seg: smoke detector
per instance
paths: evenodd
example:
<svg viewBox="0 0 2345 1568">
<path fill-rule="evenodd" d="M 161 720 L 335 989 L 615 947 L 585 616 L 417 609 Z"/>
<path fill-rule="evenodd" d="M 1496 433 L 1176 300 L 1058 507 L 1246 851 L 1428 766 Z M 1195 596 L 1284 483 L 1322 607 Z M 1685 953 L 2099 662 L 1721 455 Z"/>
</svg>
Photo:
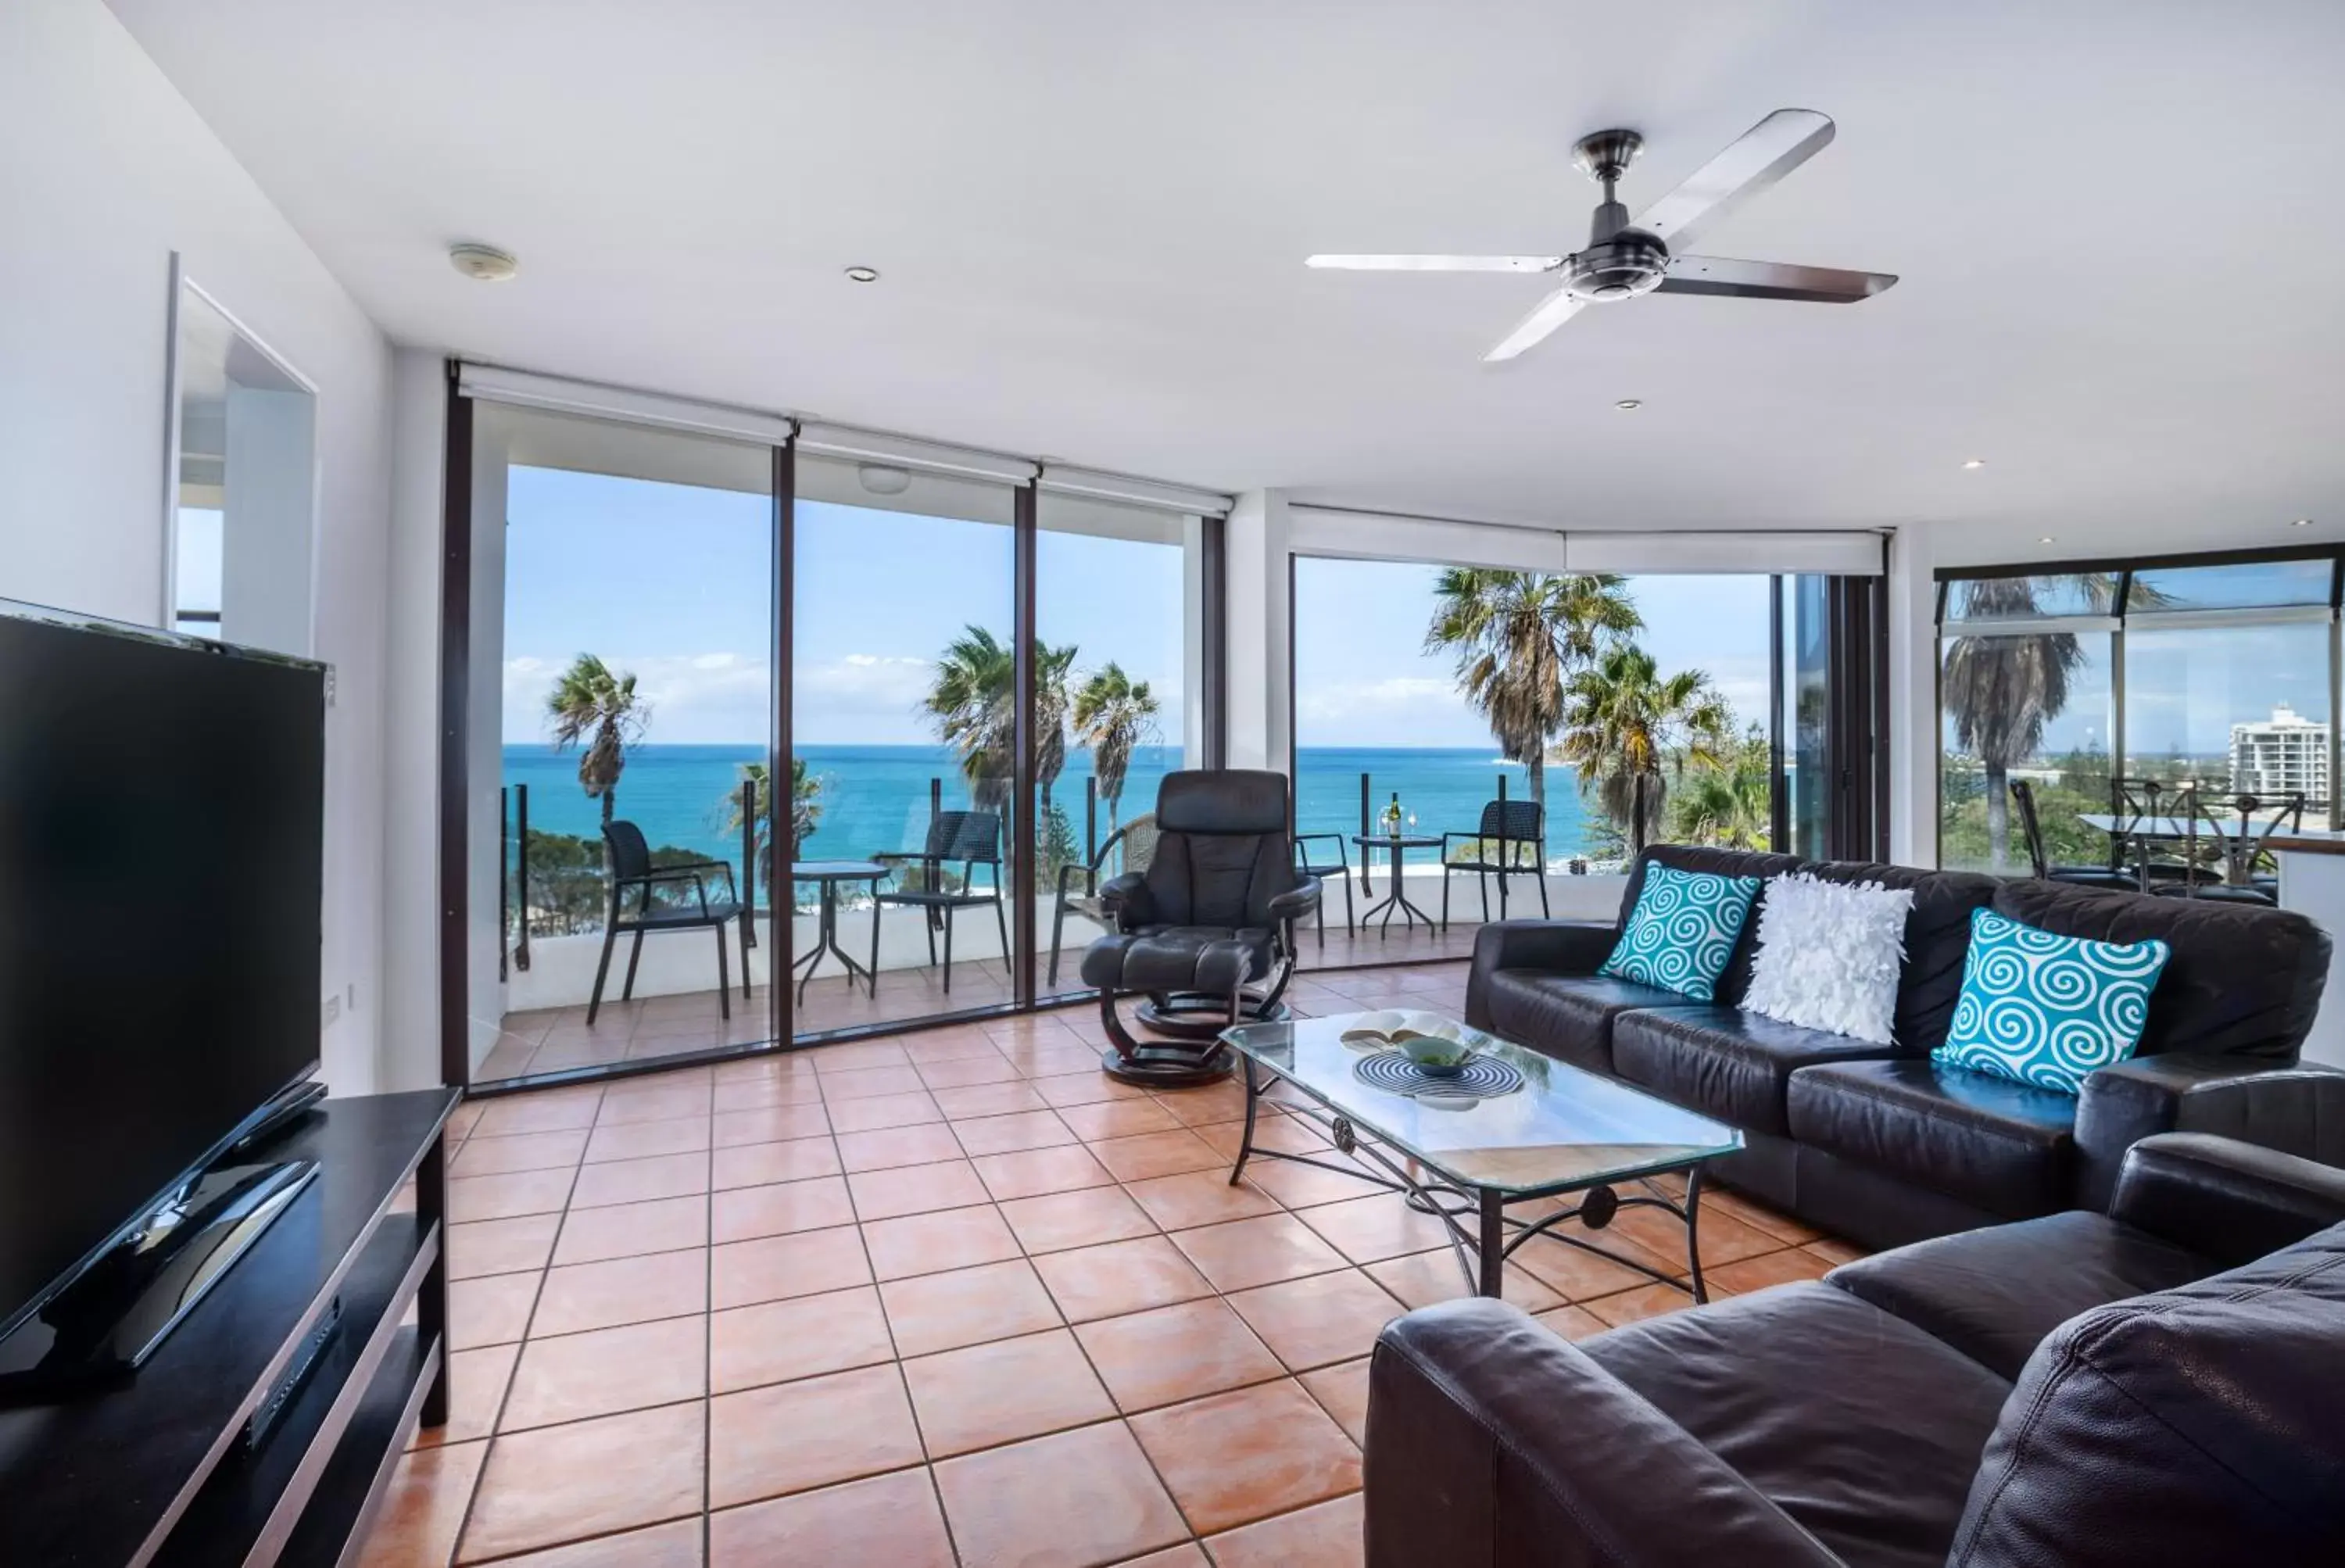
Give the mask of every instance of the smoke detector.
<svg viewBox="0 0 2345 1568">
<path fill-rule="evenodd" d="M 485 282 L 501 282 L 512 280 L 518 271 L 518 261 L 512 254 L 490 246 L 472 243 L 460 243 L 451 247 L 449 256 L 452 265 L 468 278 Z"/>
</svg>

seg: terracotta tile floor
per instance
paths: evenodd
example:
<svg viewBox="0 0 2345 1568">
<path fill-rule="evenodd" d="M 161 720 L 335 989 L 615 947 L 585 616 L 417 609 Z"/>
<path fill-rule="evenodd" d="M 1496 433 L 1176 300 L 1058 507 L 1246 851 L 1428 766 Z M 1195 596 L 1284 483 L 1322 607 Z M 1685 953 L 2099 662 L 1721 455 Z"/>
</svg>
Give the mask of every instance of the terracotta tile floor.
<svg viewBox="0 0 2345 1568">
<path fill-rule="evenodd" d="M 1225 1181 L 1244 1097 L 1232 1086 L 1149 1095 L 1103 1077 L 1087 1009 L 470 1104 L 459 1110 L 450 1181 L 453 1418 L 405 1456 L 364 1561 L 372 1568 L 501 1562 L 524 1568 L 676 1568 L 1161 1564 L 1357 1563 L 1367 1351 L 1390 1317 L 1466 1291 L 1438 1229 L 1362 1180 L 1264 1161 L 1236 1188 Z M 1683 1294 L 1558 1244 L 1528 1250 L 1508 1294 L 1571 1337 L 1683 1305 Z M 1705 1257 L 1717 1294 L 1820 1275 L 1851 1250 L 1728 1193 L 1704 1201 Z M 1461 1009 L 1462 964 L 1306 975 L 1295 1004 L 1319 1013 L 1398 1003 Z M 1303 1123 L 1280 1115 L 1273 1135 L 1294 1148 L 1325 1148 Z M 1616 1231 L 1616 1244 L 1671 1239 L 1640 1219 Z"/>
</svg>

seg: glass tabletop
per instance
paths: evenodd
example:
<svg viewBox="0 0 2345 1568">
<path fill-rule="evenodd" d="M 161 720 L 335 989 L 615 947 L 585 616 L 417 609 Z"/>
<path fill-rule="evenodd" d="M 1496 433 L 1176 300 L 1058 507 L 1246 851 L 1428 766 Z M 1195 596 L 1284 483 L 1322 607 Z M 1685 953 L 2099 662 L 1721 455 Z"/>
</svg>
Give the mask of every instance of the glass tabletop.
<svg viewBox="0 0 2345 1568">
<path fill-rule="evenodd" d="M 1235 1027 L 1221 1037 L 1241 1054 L 1390 1146 L 1459 1186 L 1525 1194 L 1643 1176 L 1687 1166 L 1742 1147 L 1741 1133 L 1618 1082 L 1482 1033 L 1439 1013 L 1389 1010 Z M 1453 1034 L 1521 1074 L 1521 1087 L 1485 1098 L 1415 1095 L 1371 1086 L 1355 1075 L 1355 1066 L 1384 1047 L 1346 1044 L 1345 1032 L 1397 1027 Z"/>
</svg>

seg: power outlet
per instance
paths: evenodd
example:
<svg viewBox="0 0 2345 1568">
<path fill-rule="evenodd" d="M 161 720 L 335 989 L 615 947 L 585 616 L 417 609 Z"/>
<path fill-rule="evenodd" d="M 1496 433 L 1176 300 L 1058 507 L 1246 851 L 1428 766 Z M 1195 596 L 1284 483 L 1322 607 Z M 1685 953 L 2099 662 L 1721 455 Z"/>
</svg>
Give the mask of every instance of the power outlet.
<svg viewBox="0 0 2345 1568">
<path fill-rule="evenodd" d="M 323 1009 L 323 1026 L 331 1027 L 340 1018 L 342 1006 L 342 997 L 339 993 L 330 996 L 325 1000 Z"/>
</svg>

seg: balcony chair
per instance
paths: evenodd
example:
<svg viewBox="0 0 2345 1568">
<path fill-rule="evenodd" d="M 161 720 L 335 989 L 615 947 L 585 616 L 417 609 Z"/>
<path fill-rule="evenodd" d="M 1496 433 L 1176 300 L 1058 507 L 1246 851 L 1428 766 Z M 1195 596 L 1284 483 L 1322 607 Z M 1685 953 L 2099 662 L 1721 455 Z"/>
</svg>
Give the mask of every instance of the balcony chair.
<svg viewBox="0 0 2345 1568">
<path fill-rule="evenodd" d="M 2208 829 L 2208 840 L 2215 863 L 2204 879 L 2196 877 L 2156 889 L 2158 895 L 2271 907 L 2279 903 L 2278 876 L 2257 873 L 2254 867 L 2269 859 L 2263 845 L 2283 826 L 2299 827 L 2306 802 L 2302 793 L 2291 793 L 2274 801 L 2246 793 L 2232 794 L 2227 790 L 2202 790 L 2195 786 L 2184 790 L 2176 810 L 2186 818 L 2185 864 L 2198 867 L 2201 859 L 2199 827 L 2203 821 Z M 2226 827 L 2226 816 L 2236 816 L 2236 826 Z"/>
<path fill-rule="evenodd" d="M 1158 840 L 1157 821 L 1152 813 L 1137 817 L 1115 830 L 1085 863 L 1066 862 L 1059 868 L 1047 983 L 1055 988 L 1060 966 L 1064 921 L 1071 911 L 1106 928 L 1112 923 L 1106 903 L 1099 895 L 1099 873 L 1121 850 L 1122 873 L 1144 873 L 1152 860 Z M 1078 875 L 1083 879 L 1084 891 L 1074 894 L 1071 884 Z"/>
<path fill-rule="evenodd" d="M 878 904 L 920 908 L 925 911 L 930 965 L 938 962 L 937 931 L 944 934 L 942 990 L 949 995 L 954 911 L 990 903 L 995 911 L 1005 968 L 1010 964 L 1010 948 L 1001 890 L 1000 816 L 993 811 L 955 810 L 939 812 L 932 819 L 920 852 L 878 852 L 869 858 L 879 863 L 917 868 L 918 884 L 884 891 L 877 894 Z M 960 869 L 958 887 L 948 886 L 947 866 L 957 862 Z M 974 876 L 980 867 L 989 870 L 990 885 L 980 889 Z"/>
<path fill-rule="evenodd" d="M 605 934 L 590 999 L 587 1023 L 595 1023 L 614 942 L 623 931 L 634 937 L 622 993 L 623 1001 L 631 1000 L 644 937 L 646 933 L 714 928 L 716 941 L 720 1014 L 729 1021 L 729 978 L 725 924 L 742 914 L 732 867 L 726 862 L 706 860 L 655 868 L 644 835 L 634 822 L 616 819 L 602 825 L 606 864 L 610 871 L 610 898 Z M 663 901 L 653 896 L 658 890 L 692 883 L 689 900 Z M 721 872 L 725 890 L 712 898 L 708 879 Z M 625 907 L 632 893 L 635 906 Z"/>
<path fill-rule="evenodd" d="M 2111 866 L 2069 866 L 2050 864 L 2031 782 L 2015 778 L 2008 782 L 2010 796 L 2018 811 L 2026 851 L 2032 866 L 2032 874 L 2038 879 L 2119 891 L 2137 891 L 2140 884 L 2137 876 Z"/>
<path fill-rule="evenodd" d="M 1162 779 L 1155 815 L 1159 831 L 1157 850 L 1145 871 L 1128 871 L 1100 885 L 1112 930 L 1086 949 L 1081 977 L 1100 993 L 1103 1027 L 1113 1046 L 1102 1054 L 1103 1070 L 1122 1081 L 1161 1087 L 1210 1083 L 1229 1074 L 1233 1056 L 1217 1037 L 1224 1026 L 1284 1019 L 1288 1012 L 1279 999 L 1294 970 L 1294 924 L 1317 909 L 1321 884 L 1294 869 L 1287 779 L 1282 772 L 1183 769 Z M 1152 1031 L 1173 1039 L 1142 1044 L 1126 1032 L 1115 1007 L 1119 994 L 1148 995 L 1137 1015 Z"/>
<path fill-rule="evenodd" d="M 1347 936 L 1354 932 L 1353 878 L 1345 835 L 1336 831 L 1294 834 L 1295 869 L 1301 876 L 1324 880 L 1331 875 L 1337 877 L 1343 889 Z M 1319 951 L 1324 952 L 1326 912 L 1323 902 L 1315 923 Z M 1319 842 L 1334 846 L 1334 860 L 1321 860 L 1312 846 Z"/>
<path fill-rule="evenodd" d="M 1497 878 L 1499 919 L 1508 918 L 1508 878 L 1529 876 L 1539 891 L 1542 919 L 1551 917 L 1545 874 L 1547 859 L 1542 805 L 1530 799 L 1493 799 L 1484 806 L 1477 831 L 1445 831 L 1442 846 L 1443 885 L 1441 923 L 1445 932 L 1448 924 L 1451 872 L 1474 871 L 1479 883 L 1483 922 L 1489 921 L 1489 878 Z M 1452 860 L 1453 840 L 1471 845 L 1469 858 Z M 1524 864 L 1517 851 L 1527 847 L 1534 852 L 1530 865 Z"/>
</svg>

